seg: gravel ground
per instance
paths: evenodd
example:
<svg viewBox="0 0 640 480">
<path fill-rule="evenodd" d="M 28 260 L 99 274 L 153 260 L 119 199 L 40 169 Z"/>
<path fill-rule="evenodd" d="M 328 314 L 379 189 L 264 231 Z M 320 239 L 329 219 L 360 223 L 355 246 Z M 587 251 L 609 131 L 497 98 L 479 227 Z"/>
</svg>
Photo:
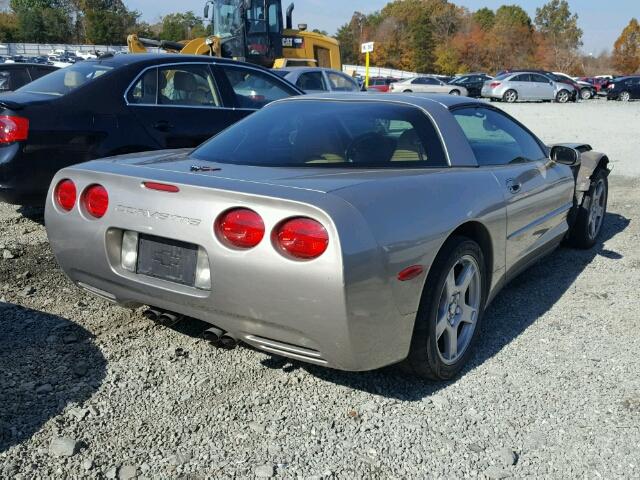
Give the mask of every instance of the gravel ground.
<svg viewBox="0 0 640 480">
<path fill-rule="evenodd" d="M 640 330 L 638 288 L 640 281 L 640 177 L 611 177 L 610 209 L 601 243 L 590 252 L 562 248 L 505 289 L 487 312 L 483 335 L 470 367 L 453 383 L 428 383 L 405 377 L 393 368 L 362 374 L 343 373 L 296 363 L 245 348 L 230 351 L 216 350 L 198 337 L 203 325 L 195 321 L 183 322 L 171 329 L 154 325 L 140 315 L 98 300 L 73 287 L 58 268 L 47 243 L 40 212 L 0 204 L 0 478 L 98 477 L 103 478 L 365 478 L 640 478 Z M 598 105 L 515 105 L 508 108 L 550 141 L 573 139 L 575 125 L 592 125 L 586 118 L 568 121 L 567 112 L 582 111 L 611 130 L 589 128 L 580 137 L 609 152 L 625 173 L 635 168 L 629 153 L 640 146 L 637 138 L 616 133 L 617 127 L 630 129 L 629 121 L 640 112 L 640 105 Z M 557 135 L 566 127 L 567 136 Z"/>
</svg>

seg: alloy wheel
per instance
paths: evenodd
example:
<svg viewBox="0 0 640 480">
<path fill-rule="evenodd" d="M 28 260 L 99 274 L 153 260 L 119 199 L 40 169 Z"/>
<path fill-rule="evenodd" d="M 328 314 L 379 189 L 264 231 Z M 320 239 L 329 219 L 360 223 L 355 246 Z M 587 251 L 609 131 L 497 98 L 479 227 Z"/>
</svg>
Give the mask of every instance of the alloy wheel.
<svg viewBox="0 0 640 480">
<path fill-rule="evenodd" d="M 605 213 L 607 196 L 606 193 L 605 181 L 601 178 L 596 185 L 593 195 L 590 202 L 588 225 L 588 233 L 591 240 L 595 239 L 599 233 L 602 226 Z"/>
<path fill-rule="evenodd" d="M 569 98 L 569 94 L 565 91 L 562 91 L 558 93 L 557 100 L 560 103 L 565 103 L 567 102 Z"/>
<path fill-rule="evenodd" d="M 454 364 L 465 352 L 471 343 L 476 326 L 481 305 L 482 289 L 482 281 L 478 264 L 475 258 L 470 255 L 465 255 L 457 260 L 448 274 L 439 299 L 436 323 L 436 338 L 438 353 L 442 362 L 448 365 Z"/>
<path fill-rule="evenodd" d="M 517 96 L 516 92 L 512 91 L 508 91 L 505 95 L 505 100 L 509 103 L 513 103 L 517 100 Z"/>
<path fill-rule="evenodd" d="M 625 91 L 620 94 L 620 99 L 621 101 L 626 102 L 630 101 L 630 93 Z"/>
</svg>

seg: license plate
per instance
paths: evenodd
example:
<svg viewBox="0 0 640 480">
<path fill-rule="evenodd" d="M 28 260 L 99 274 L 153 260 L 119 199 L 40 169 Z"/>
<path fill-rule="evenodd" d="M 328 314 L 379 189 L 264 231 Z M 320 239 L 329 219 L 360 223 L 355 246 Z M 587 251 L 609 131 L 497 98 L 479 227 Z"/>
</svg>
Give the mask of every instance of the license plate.
<svg viewBox="0 0 640 480">
<path fill-rule="evenodd" d="M 154 236 L 139 234 L 138 257 L 136 273 L 188 286 L 194 286 L 197 263 L 198 246 L 188 243 Z"/>
</svg>

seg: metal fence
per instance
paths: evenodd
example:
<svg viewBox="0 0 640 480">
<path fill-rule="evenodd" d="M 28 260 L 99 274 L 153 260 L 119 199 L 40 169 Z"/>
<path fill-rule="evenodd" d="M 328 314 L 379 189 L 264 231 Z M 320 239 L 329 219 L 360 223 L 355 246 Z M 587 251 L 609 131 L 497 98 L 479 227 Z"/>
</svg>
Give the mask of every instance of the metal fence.
<svg viewBox="0 0 640 480">
<path fill-rule="evenodd" d="M 370 77 L 390 77 L 397 78 L 401 79 L 414 77 L 418 75 L 418 73 L 399 70 L 385 68 L 375 67 L 370 67 Z M 343 72 L 347 73 L 347 74 L 352 76 L 354 72 L 359 75 L 364 76 L 367 69 L 363 66 L 349 65 L 343 65 Z"/>
<path fill-rule="evenodd" d="M 85 45 L 63 44 L 46 44 L 24 43 L 4 43 L 0 45 L 0 55 L 15 55 L 36 56 L 47 55 L 58 50 L 64 50 L 72 52 L 93 52 L 98 51 L 102 53 L 112 52 L 127 51 L 127 46 L 99 45 Z"/>
</svg>

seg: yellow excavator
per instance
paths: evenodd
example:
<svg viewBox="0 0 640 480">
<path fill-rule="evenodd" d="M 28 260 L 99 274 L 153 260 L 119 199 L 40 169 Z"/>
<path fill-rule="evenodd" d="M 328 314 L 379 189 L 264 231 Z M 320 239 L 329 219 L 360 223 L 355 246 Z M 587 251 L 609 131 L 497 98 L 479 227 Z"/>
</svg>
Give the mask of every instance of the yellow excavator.
<svg viewBox="0 0 640 480">
<path fill-rule="evenodd" d="M 210 21 L 211 35 L 183 42 L 143 39 L 132 33 L 128 38 L 129 53 L 146 53 L 148 47 L 155 47 L 173 53 L 208 55 L 242 60 L 269 68 L 283 68 L 289 66 L 315 66 L 341 69 L 339 42 L 333 38 L 307 30 L 307 25 L 301 23 L 296 30 L 292 28 L 292 16 L 294 4 L 290 4 L 285 13 L 286 23 L 282 22 L 283 16 L 281 0 L 210 0 L 205 3 L 204 17 L 206 21 Z"/>
</svg>

